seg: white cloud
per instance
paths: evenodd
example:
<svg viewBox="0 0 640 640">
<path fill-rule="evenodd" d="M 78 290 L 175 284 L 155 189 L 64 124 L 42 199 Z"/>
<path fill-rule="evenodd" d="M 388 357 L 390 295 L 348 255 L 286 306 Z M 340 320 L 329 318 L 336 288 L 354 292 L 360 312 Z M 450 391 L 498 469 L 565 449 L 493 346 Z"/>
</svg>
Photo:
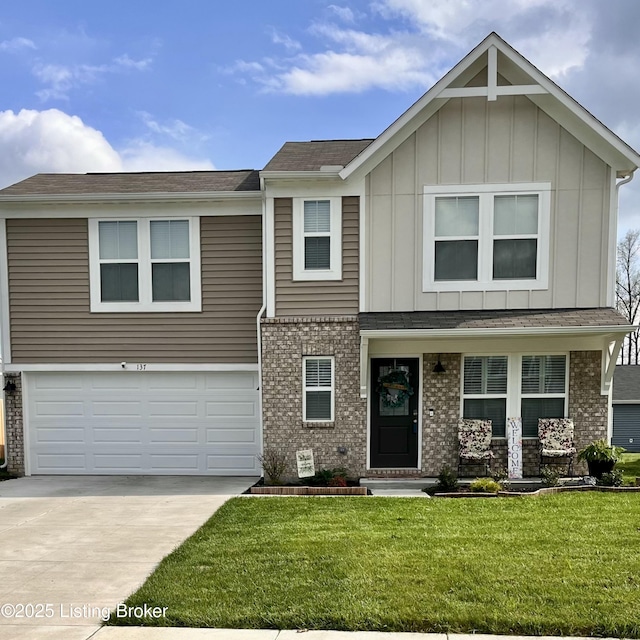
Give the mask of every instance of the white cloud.
<svg viewBox="0 0 640 640">
<path fill-rule="evenodd" d="M 192 158 L 175 149 L 168 147 L 158 146 L 143 140 L 130 141 L 128 146 L 121 150 L 122 163 L 125 171 L 173 171 L 214 170 L 215 168 L 211 161 L 205 158 Z"/>
<path fill-rule="evenodd" d="M 131 68 L 140 71 L 146 70 L 151 66 L 152 62 L 152 58 L 146 58 L 139 60 L 135 60 L 131 58 L 128 54 L 124 54 L 114 59 L 114 64 L 115 66 L 110 69 L 115 71 L 115 67 Z"/>
<path fill-rule="evenodd" d="M 169 137 L 180 142 L 184 142 L 190 139 L 196 139 L 203 140 L 207 138 L 201 134 L 193 127 L 178 119 L 174 119 L 164 123 L 158 121 L 149 112 L 141 111 L 138 114 L 147 128 L 153 133 Z"/>
<path fill-rule="evenodd" d="M 237 62 L 232 69 L 234 73 L 247 76 L 270 91 L 302 95 L 320 95 L 364 91 L 369 89 L 404 90 L 415 87 L 426 89 L 492 30 L 496 30 L 545 73 L 555 78 L 564 77 L 572 70 L 582 68 L 588 55 L 594 23 L 594 5 L 585 2 L 583 10 L 576 12 L 573 0 L 483 0 L 480 11 L 478 0 L 378 0 L 370 5 L 372 15 L 383 18 L 383 30 L 375 33 L 355 28 L 343 28 L 332 22 L 317 22 L 311 25 L 307 32 L 319 39 L 324 49 L 318 52 L 300 50 L 290 57 Z M 332 4 L 327 7 L 326 15 L 331 14 L 343 23 L 355 24 L 355 16 L 350 8 Z M 281 43 L 298 41 L 279 33 L 276 40 Z"/>
<path fill-rule="evenodd" d="M 33 75 L 46 86 L 35 93 L 44 101 L 52 99 L 65 100 L 71 89 L 95 82 L 103 75 L 111 73 L 117 73 L 130 70 L 139 71 L 147 71 L 152 63 L 152 58 L 147 58 L 140 60 L 135 60 L 125 54 L 114 59 L 109 64 L 95 65 L 84 64 L 74 65 L 63 65 L 39 62 L 35 64 L 32 70 Z"/>
<path fill-rule="evenodd" d="M 84 123 L 79 117 L 69 115 L 57 109 L 39 111 L 26 109 L 16 113 L 10 110 L 0 112 L 0 188 L 40 172 L 66 172 L 75 173 L 96 172 L 190 170 L 215 168 L 207 158 L 194 158 L 168 146 L 158 146 L 145 141 L 134 140 L 127 143 L 123 149 L 117 150 L 107 141 L 102 133 Z"/>
<path fill-rule="evenodd" d="M 352 9 L 348 7 L 344 7 L 331 4 L 327 7 L 329 11 L 336 15 L 340 20 L 347 23 L 351 23 L 355 22 L 355 15 Z"/>
<path fill-rule="evenodd" d="M 22 37 L 16 37 L 9 40 L 1 41 L 0 44 L 0 51 L 10 53 L 16 53 L 23 50 L 27 49 L 31 49 L 35 50 L 37 48 L 35 44 L 32 40 Z"/>
<path fill-rule="evenodd" d="M 10 110 L 0 112 L 0 178 L 5 186 L 39 172 L 77 172 L 100 171 L 122 171 L 122 162 L 120 156 L 105 139 L 101 132 L 84 124 L 80 118 L 68 115 L 56 109 L 42 111 L 28 110 L 24 109 L 17 113 Z"/>
<path fill-rule="evenodd" d="M 273 29 L 272 36 L 272 43 L 277 44 L 284 46 L 286 50 L 290 51 L 297 51 L 301 49 L 302 45 L 297 41 L 285 34 L 279 32 Z"/>
<path fill-rule="evenodd" d="M 298 95 L 323 95 L 340 92 L 359 92 L 375 87 L 394 90 L 405 89 L 418 85 L 427 86 L 433 79 L 423 68 L 419 54 L 406 50 L 395 48 L 377 55 L 358 55 L 350 53 L 329 52 L 312 56 L 302 56 L 299 61 L 299 65 L 274 77 L 267 86 L 271 89 Z"/>
</svg>

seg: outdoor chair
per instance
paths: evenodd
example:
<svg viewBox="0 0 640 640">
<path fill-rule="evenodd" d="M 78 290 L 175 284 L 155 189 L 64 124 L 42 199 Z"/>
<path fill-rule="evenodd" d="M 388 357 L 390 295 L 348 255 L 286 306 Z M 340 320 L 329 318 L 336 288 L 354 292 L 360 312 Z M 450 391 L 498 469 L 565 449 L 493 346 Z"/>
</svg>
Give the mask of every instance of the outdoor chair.
<svg viewBox="0 0 640 640">
<path fill-rule="evenodd" d="M 495 455 L 491 450 L 492 424 L 491 420 L 464 419 L 460 419 L 458 423 L 459 456 L 458 469 L 459 476 L 464 466 L 484 466 L 486 475 L 489 476 L 491 471 L 491 461 Z"/>
<path fill-rule="evenodd" d="M 541 473 L 544 460 L 556 461 L 565 457 L 568 461 L 567 474 L 572 476 L 573 460 L 576 450 L 574 443 L 574 424 L 572 419 L 566 418 L 540 418 L 538 421 L 538 433 L 540 452 L 540 458 L 539 471 Z"/>
</svg>

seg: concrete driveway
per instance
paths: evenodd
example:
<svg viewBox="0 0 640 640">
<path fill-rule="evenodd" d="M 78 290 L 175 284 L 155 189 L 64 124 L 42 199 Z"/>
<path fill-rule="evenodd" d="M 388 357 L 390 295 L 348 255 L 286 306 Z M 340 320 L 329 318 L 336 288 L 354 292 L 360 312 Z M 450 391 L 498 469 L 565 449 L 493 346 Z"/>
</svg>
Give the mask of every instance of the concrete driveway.
<svg viewBox="0 0 640 640">
<path fill-rule="evenodd" d="M 230 497 L 246 490 L 258 478 L 220 477 L 163 477 L 129 476 L 107 477 L 67 476 L 39 476 L 0 482 L 0 636 L 14 640 L 48 638 L 76 640 L 89 638 L 99 628 L 101 614 L 115 607 L 141 585 L 160 560 L 194 532 Z"/>
</svg>

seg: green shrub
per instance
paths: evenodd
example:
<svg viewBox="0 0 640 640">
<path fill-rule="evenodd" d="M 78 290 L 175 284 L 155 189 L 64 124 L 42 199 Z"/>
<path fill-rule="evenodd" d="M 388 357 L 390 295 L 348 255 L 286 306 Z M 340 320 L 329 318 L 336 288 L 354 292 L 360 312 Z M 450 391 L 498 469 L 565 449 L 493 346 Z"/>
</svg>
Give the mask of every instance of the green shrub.
<svg viewBox="0 0 640 640">
<path fill-rule="evenodd" d="M 603 473 L 601 478 L 597 483 L 602 486 L 606 486 L 617 487 L 622 486 L 623 482 L 623 474 L 621 470 L 615 469 L 608 473 Z"/>
<path fill-rule="evenodd" d="M 559 485 L 559 480 L 562 474 L 557 470 L 550 466 L 546 465 L 541 469 L 541 474 L 542 484 L 547 487 L 554 487 Z"/>
<path fill-rule="evenodd" d="M 508 469 L 504 467 L 496 467 L 491 474 L 492 479 L 499 484 L 503 488 L 507 489 L 510 485 L 509 478 Z"/>
<path fill-rule="evenodd" d="M 502 488 L 500 484 L 488 476 L 487 478 L 478 478 L 470 483 L 469 487 L 470 491 L 474 492 L 487 493 L 495 493 L 501 490 Z"/>
<path fill-rule="evenodd" d="M 604 439 L 600 439 L 593 442 L 578 452 L 577 461 L 598 462 L 618 462 L 625 451 L 624 448 L 608 444 Z"/>
<path fill-rule="evenodd" d="M 444 465 L 439 473 L 435 489 L 440 492 L 453 492 L 457 491 L 459 485 L 457 476 L 453 470 L 448 465 Z"/>
<path fill-rule="evenodd" d="M 330 486 L 347 486 L 348 470 L 345 468 L 339 467 L 341 468 L 325 469 L 321 469 L 313 476 L 302 479 L 302 484 L 313 486 L 327 487 Z"/>
</svg>

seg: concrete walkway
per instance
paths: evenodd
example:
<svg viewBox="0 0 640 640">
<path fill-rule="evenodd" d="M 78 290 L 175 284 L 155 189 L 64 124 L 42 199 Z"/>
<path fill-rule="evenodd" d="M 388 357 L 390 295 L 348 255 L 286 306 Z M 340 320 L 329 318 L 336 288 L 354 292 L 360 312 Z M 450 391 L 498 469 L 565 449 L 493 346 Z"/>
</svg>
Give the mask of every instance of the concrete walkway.
<svg viewBox="0 0 640 640">
<path fill-rule="evenodd" d="M 140 586 L 161 559 L 193 533 L 230 497 L 246 490 L 258 478 L 120 476 L 116 477 L 38 476 L 0 482 L 0 636 L 13 640 L 37 640 L 41 639 L 82 640 L 91 637 L 100 629 L 102 612 L 107 614 Z"/>
<path fill-rule="evenodd" d="M 458 634 L 401 633 L 395 632 L 355 632 L 333 631 L 263 630 L 194 629 L 158 628 L 128 628 L 104 627 L 90 638 L 92 640 L 552 640 L 549 637 L 537 637 L 528 639 L 522 636 L 490 635 L 476 634 L 472 635 Z M 553 640 L 564 640 L 560 637 L 553 637 Z"/>
</svg>

